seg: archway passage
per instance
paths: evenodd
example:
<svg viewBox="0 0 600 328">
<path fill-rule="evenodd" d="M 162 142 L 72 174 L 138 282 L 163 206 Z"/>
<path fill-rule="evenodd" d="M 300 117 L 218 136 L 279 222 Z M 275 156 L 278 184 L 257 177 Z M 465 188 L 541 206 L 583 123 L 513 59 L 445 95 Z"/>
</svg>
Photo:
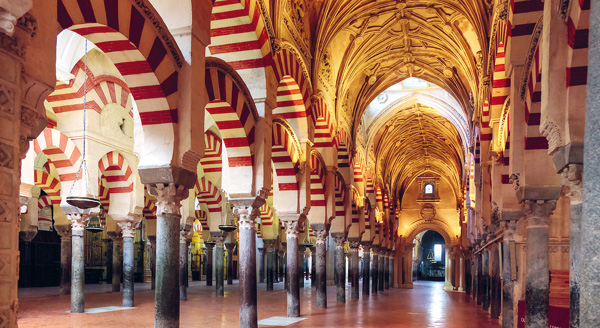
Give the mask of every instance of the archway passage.
<svg viewBox="0 0 600 328">
<path fill-rule="evenodd" d="M 445 241 L 441 234 L 432 230 L 427 230 L 418 234 L 416 238 L 414 239 L 415 249 L 413 260 L 417 267 L 413 269 L 415 280 L 438 281 L 443 281 L 445 276 L 445 267 L 446 257 L 443 250 Z"/>
</svg>

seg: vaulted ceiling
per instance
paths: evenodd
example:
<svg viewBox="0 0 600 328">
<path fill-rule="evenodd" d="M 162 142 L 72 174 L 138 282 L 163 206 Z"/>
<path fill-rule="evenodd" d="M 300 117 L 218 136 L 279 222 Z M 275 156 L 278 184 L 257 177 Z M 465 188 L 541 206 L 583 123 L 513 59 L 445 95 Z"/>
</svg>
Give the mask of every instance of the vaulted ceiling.
<svg viewBox="0 0 600 328">
<path fill-rule="evenodd" d="M 370 123 L 364 121 L 365 110 L 375 98 L 390 87 L 409 77 L 415 77 L 434 83 L 448 92 L 456 101 L 466 124 L 470 121 L 477 97 L 473 96 L 482 84 L 484 75 L 483 58 L 487 58 L 487 48 L 490 1 L 471 0 L 331 0 L 324 2 L 314 40 L 315 56 L 321 66 L 325 58 L 336 87 L 336 115 L 341 125 L 346 124 L 355 137 L 361 133 L 361 125 Z M 374 150 L 376 173 L 393 189 L 393 193 L 401 197 L 408 186 L 420 173 L 433 172 L 447 179 L 459 196 L 465 149 L 468 143 L 454 125 L 433 106 L 415 101 L 411 108 L 404 108 L 392 116 L 387 115 L 384 122 L 368 133 L 367 148 Z"/>
</svg>

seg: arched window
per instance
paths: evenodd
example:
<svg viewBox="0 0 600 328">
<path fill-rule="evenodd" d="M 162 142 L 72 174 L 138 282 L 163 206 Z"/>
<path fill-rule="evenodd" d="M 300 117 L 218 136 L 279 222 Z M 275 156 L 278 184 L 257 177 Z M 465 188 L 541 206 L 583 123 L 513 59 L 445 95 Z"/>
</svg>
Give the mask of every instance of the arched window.
<svg viewBox="0 0 600 328">
<path fill-rule="evenodd" d="M 432 195 L 434 193 L 434 189 L 433 184 L 429 183 L 426 183 L 424 187 L 424 194 L 427 195 Z"/>
</svg>

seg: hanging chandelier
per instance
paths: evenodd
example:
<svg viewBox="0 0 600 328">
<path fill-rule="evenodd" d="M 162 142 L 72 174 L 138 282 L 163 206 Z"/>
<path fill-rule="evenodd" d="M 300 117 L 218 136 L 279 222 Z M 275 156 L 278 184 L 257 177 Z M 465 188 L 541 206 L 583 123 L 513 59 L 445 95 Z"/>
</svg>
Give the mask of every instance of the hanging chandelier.
<svg viewBox="0 0 600 328">
<path fill-rule="evenodd" d="M 89 180 L 89 176 L 86 158 L 86 117 L 87 86 L 87 45 L 88 41 L 86 38 L 85 41 L 84 68 L 84 90 L 83 113 L 83 145 L 82 160 L 76 174 L 76 176 L 68 195 L 65 201 L 70 205 L 82 209 L 88 209 L 100 206 L 100 202 L 98 198 L 94 197 L 89 197 L 88 188 Z M 73 190 L 76 182 L 79 178 L 81 173 L 85 189 L 85 196 L 73 196 Z M 99 222 L 98 217 L 95 219 Z"/>
<path fill-rule="evenodd" d="M 226 206 L 226 212 L 224 216 L 223 215 L 222 223 L 218 227 L 221 231 L 229 233 L 237 229 L 237 227 L 235 224 L 235 218 L 232 211 L 231 206 L 228 201 L 228 206 Z M 229 216 L 230 218 L 230 224 L 226 224 L 228 223 L 226 221 Z"/>
</svg>

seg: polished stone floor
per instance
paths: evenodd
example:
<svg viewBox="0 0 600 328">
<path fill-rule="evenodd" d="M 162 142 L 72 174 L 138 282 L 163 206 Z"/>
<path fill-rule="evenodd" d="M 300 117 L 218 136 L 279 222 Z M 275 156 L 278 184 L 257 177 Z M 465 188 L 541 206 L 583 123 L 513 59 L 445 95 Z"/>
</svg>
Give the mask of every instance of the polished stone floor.
<svg viewBox="0 0 600 328">
<path fill-rule="evenodd" d="M 310 281 L 306 281 L 306 287 L 301 290 L 301 317 L 306 319 L 285 327 L 450 327 L 489 328 L 500 327 L 499 321 L 490 319 L 489 315 L 476 306 L 464 293 L 442 291 L 443 282 L 415 282 L 414 289 L 391 289 L 370 297 L 362 297 L 357 301 L 348 300 L 346 304 L 336 304 L 335 286 L 328 287 L 328 309 L 317 309 L 315 305 L 315 289 L 310 287 Z M 149 284 L 136 284 L 135 308 L 123 310 L 118 308 L 121 304 L 121 293 L 110 293 L 111 285 L 86 285 L 85 309 L 93 309 L 96 313 L 74 314 L 68 313 L 70 296 L 58 296 L 58 287 L 23 289 L 19 290 L 19 327 L 112 327 L 125 327 L 129 328 L 153 326 L 154 303 L 154 291 L 150 290 Z M 225 297 L 215 297 L 214 287 L 207 287 L 204 282 L 190 282 L 188 293 L 188 301 L 181 302 L 181 327 L 237 327 L 239 302 L 237 282 L 231 286 L 225 286 Z M 258 319 L 262 320 L 286 315 L 286 294 L 283 288 L 283 283 L 277 283 L 273 292 L 267 292 L 264 284 L 258 284 Z M 263 325 L 259 327 L 277 327 Z"/>
</svg>

